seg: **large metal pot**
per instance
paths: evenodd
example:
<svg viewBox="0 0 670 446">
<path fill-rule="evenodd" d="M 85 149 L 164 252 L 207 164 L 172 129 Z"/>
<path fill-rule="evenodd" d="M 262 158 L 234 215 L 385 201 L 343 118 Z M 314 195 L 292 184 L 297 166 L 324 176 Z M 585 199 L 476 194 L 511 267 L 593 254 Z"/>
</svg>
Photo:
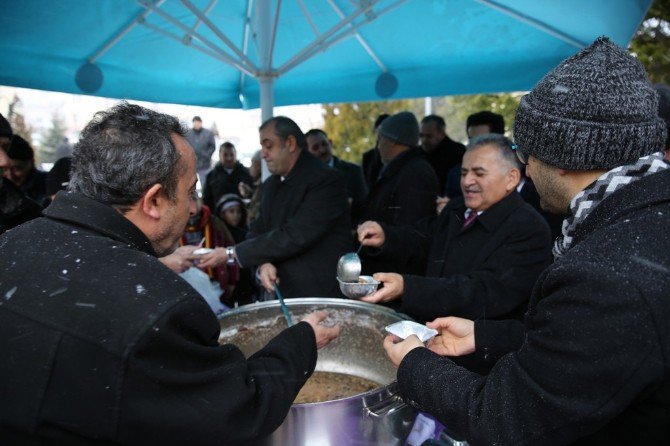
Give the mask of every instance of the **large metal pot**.
<svg viewBox="0 0 670 446">
<path fill-rule="evenodd" d="M 363 302 L 340 299 L 322 298 L 299 298 L 284 300 L 295 322 L 305 314 L 315 310 L 326 310 L 329 314 L 327 321 L 341 325 L 341 336 L 319 351 L 316 371 L 345 373 L 374 381 L 382 385 L 378 388 L 365 393 L 341 399 L 309 404 L 294 404 L 284 422 L 268 439 L 267 445 L 317 445 L 321 446 L 360 445 L 401 445 L 409 434 L 417 414 L 413 408 L 404 404 L 397 392 L 396 371 L 387 357 L 382 347 L 383 329 L 386 325 L 410 318 L 384 307 Z M 286 327 L 278 301 L 267 301 L 244 306 L 220 316 L 222 342 L 233 340 L 247 357 L 259 350 L 273 337 Z M 241 340 L 234 335 L 240 327 L 246 327 L 251 335 Z"/>
</svg>

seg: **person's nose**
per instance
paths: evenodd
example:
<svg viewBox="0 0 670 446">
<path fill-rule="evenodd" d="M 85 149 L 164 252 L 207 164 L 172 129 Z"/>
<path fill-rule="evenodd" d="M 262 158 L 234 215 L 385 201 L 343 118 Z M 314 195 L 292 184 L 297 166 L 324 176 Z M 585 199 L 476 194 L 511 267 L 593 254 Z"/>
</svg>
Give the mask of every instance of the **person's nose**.
<svg viewBox="0 0 670 446">
<path fill-rule="evenodd" d="M 475 177 L 474 175 L 470 173 L 467 173 L 460 178 L 462 178 L 461 181 L 463 185 L 468 186 L 474 184 Z"/>
<path fill-rule="evenodd" d="M 197 211 L 196 203 L 195 200 L 190 200 L 189 203 L 189 216 L 192 217 L 196 215 Z"/>
</svg>

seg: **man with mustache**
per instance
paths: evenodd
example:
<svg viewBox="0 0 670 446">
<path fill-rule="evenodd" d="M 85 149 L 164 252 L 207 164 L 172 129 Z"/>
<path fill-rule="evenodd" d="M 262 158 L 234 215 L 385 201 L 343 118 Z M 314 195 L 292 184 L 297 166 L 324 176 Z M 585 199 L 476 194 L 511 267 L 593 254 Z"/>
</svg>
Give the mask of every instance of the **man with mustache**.
<svg viewBox="0 0 670 446">
<path fill-rule="evenodd" d="M 461 171 L 461 187 L 464 195 L 451 201 L 437 219 L 424 219 L 412 227 L 394 227 L 372 221 L 366 222 L 359 227 L 358 235 L 369 256 L 401 259 L 412 264 L 423 265 L 425 276 L 379 272 L 373 276 L 384 284 L 377 292 L 362 299 L 368 302 L 379 303 L 401 300 L 400 310 L 421 322 L 428 321 L 445 314 L 477 319 L 504 318 L 520 319 L 527 305 L 533 284 L 542 270 L 549 264 L 551 240 L 548 226 L 544 220 L 516 191 L 520 176 L 520 166 L 509 140 L 501 135 L 488 133 L 471 140 L 464 156 Z"/>
</svg>

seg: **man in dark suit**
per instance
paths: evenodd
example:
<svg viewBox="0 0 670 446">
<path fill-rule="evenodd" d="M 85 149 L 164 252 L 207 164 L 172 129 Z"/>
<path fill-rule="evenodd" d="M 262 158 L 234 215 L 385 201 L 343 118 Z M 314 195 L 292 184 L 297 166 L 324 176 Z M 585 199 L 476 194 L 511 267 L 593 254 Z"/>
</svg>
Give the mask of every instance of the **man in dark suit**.
<svg viewBox="0 0 670 446">
<path fill-rule="evenodd" d="M 383 287 L 373 294 L 362 299 L 371 303 L 386 302 L 402 298 L 401 311 L 423 322 L 445 314 L 471 318 L 520 318 L 527 305 L 533 284 L 542 270 L 549 264 L 551 257 L 551 241 L 548 227 L 539 214 L 518 195 L 516 188 L 520 175 L 519 163 L 509 141 L 503 135 L 489 134 L 471 140 L 463 160 L 461 183 L 464 196 L 451 201 L 437 219 L 427 219 L 411 227 L 395 227 L 375 222 L 365 222 L 358 230 L 359 239 L 366 248 L 367 256 L 403 260 L 412 264 L 422 264 L 425 276 L 378 273 L 373 276 L 383 283 Z"/>
<path fill-rule="evenodd" d="M 482 135 L 493 133 L 504 135 L 505 131 L 505 123 L 502 115 L 488 111 L 481 111 L 469 115 L 466 120 L 466 132 L 469 139 Z M 444 196 L 438 199 L 438 215 L 449 200 L 463 195 L 460 186 L 461 163 L 459 162 L 456 166 L 452 167 L 447 174 L 445 186 L 443 190 Z"/>
<path fill-rule="evenodd" d="M 253 182 L 248 169 L 237 160 L 235 146 L 229 142 L 224 142 L 219 149 L 219 154 L 220 162 L 207 174 L 203 191 L 203 201 L 211 210 L 215 209 L 217 202 L 224 194 L 239 194 L 239 184 L 243 183 L 250 187 Z"/>
<path fill-rule="evenodd" d="M 284 297 L 326 296 L 331 297 L 341 297 L 335 277 L 337 262 L 340 256 L 352 249 L 352 239 L 350 235 L 350 221 L 345 182 L 340 173 L 326 166 L 309 153 L 304 135 L 295 122 L 282 116 L 269 119 L 260 126 L 260 139 L 262 154 L 272 175 L 264 184 L 260 214 L 252 223 L 246 240 L 224 254 L 218 249 L 202 258 L 201 267 L 214 266 L 221 261 L 232 261 L 236 257 L 243 267 L 258 266 L 257 275 L 267 292 L 273 292 L 277 282 Z"/>
<path fill-rule="evenodd" d="M 461 162 L 465 149 L 464 145 L 453 140 L 446 134 L 446 124 L 443 118 L 437 115 L 428 115 L 422 119 L 420 133 L 421 147 L 426 157 L 436 174 L 439 182 L 439 192 L 444 191 L 448 173 L 455 166 Z"/>
<path fill-rule="evenodd" d="M 354 227 L 358 224 L 365 206 L 365 202 L 367 195 L 367 189 L 363 177 L 361 167 L 355 164 L 340 159 L 333 155 L 332 142 L 324 131 L 320 129 L 311 129 L 305 135 L 309 152 L 328 166 L 337 170 L 343 174 L 346 184 L 349 201 L 351 209 L 351 221 Z"/>
</svg>

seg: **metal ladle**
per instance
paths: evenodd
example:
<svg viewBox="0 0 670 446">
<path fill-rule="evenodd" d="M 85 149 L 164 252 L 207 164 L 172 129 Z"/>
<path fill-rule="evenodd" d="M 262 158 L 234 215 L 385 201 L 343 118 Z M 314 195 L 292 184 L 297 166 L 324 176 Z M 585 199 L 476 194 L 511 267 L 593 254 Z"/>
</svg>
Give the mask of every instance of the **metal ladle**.
<svg viewBox="0 0 670 446">
<path fill-rule="evenodd" d="M 361 244 L 356 252 L 347 253 L 340 257 L 337 266 L 337 277 L 343 282 L 353 283 L 358 282 L 362 269 L 361 260 L 358 254 L 360 251 L 363 245 Z"/>
</svg>

